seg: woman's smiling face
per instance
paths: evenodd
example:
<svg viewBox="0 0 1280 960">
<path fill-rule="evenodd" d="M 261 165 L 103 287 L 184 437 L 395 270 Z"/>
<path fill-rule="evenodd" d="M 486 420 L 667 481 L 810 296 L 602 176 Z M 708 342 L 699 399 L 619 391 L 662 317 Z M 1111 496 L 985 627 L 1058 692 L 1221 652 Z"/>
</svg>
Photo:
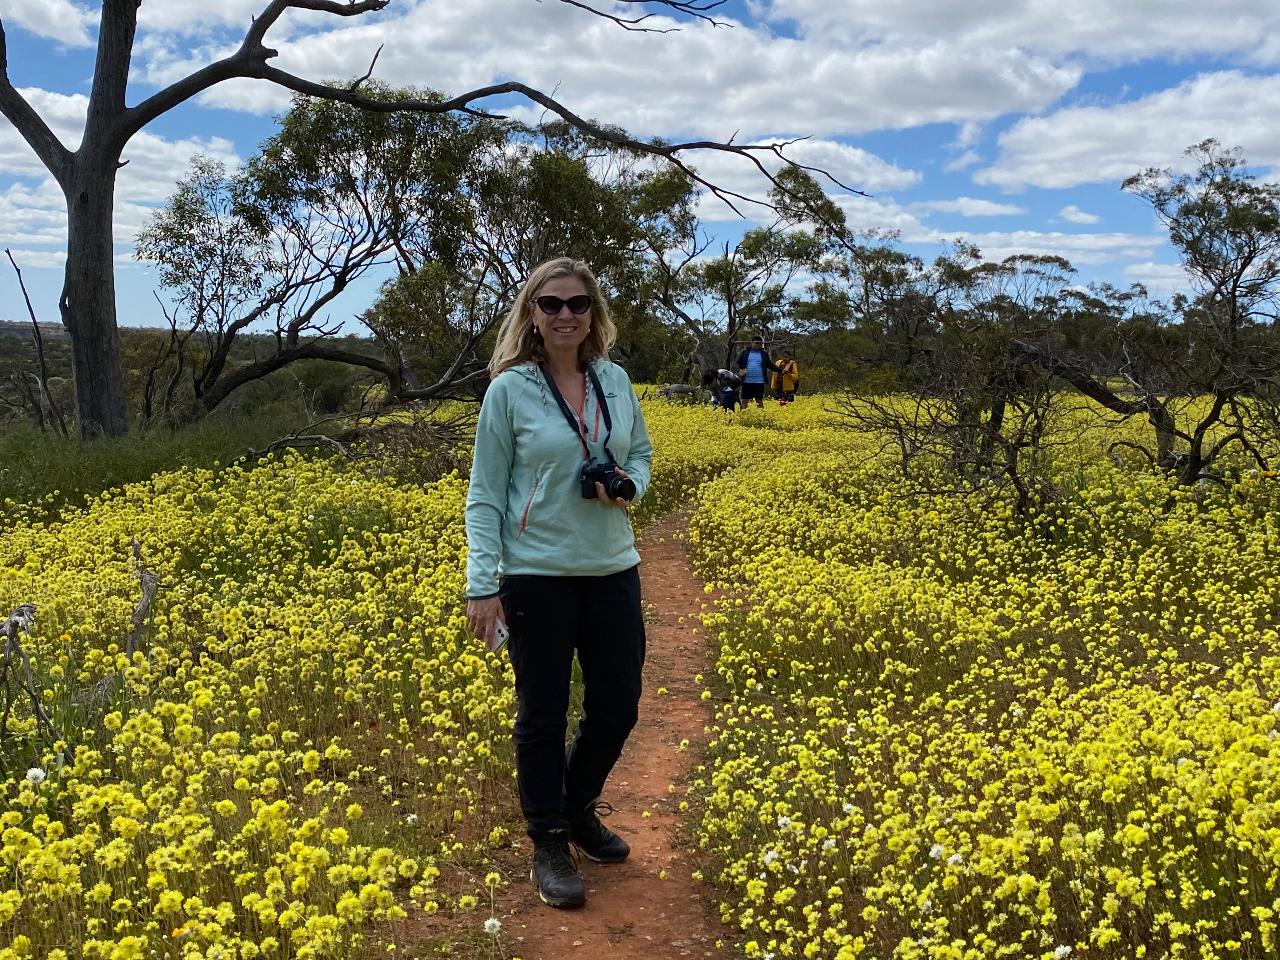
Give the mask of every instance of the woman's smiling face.
<svg viewBox="0 0 1280 960">
<path fill-rule="evenodd" d="M 543 284 L 530 299 L 530 307 L 533 312 L 533 324 L 541 335 L 544 343 L 552 350 L 576 350 L 586 339 L 590 331 L 593 311 L 589 309 L 581 315 L 574 315 L 566 303 L 554 316 L 544 313 L 534 301 L 537 297 L 552 296 L 564 301 L 573 297 L 584 296 L 588 294 L 585 284 L 578 276 L 571 275 L 552 278 Z"/>
</svg>

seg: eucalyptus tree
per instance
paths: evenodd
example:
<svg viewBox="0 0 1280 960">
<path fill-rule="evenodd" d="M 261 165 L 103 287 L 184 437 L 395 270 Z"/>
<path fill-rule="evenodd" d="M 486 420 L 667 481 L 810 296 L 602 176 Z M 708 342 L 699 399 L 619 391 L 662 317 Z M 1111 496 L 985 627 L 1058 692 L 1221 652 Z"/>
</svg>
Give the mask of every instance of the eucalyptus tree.
<svg viewBox="0 0 1280 960">
<path fill-rule="evenodd" d="M 707 256 L 712 244 L 693 216 L 670 218 L 663 249 L 654 248 L 652 284 L 655 302 L 693 339 L 685 380 L 695 364 L 705 369 L 729 365 L 744 344 L 739 339 L 748 331 L 767 337 L 790 325 L 792 312 L 801 301 L 795 284 L 816 268 L 833 243 L 845 243 L 847 231 L 842 211 L 823 194 L 815 179 L 803 170 L 791 168 L 780 171 L 770 192 L 771 221 L 745 232 L 736 243 L 726 242 L 717 256 Z"/>
<path fill-rule="evenodd" d="M 218 84 L 231 79 L 254 79 L 273 83 L 303 95 L 332 100 L 379 112 L 407 111 L 439 115 L 479 113 L 475 103 L 494 96 L 515 95 L 538 104 L 601 141 L 626 146 L 668 161 L 698 179 L 682 158 L 693 150 L 721 150 L 754 159 L 764 154 L 782 155 L 778 145 L 741 145 L 703 141 L 670 143 L 660 140 L 645 141 L 578 115 L 542 91 L 516 81 L 486 85 L 448 98 L 391 100 L 366 96 L 360 80 L 344 86 L 299 77 L 272 64 L 279 52 L 266 44 L 267 34 L 288 10 L 301 10 L 343 17 L 359 17 L 385 9 L 391 0 L 271 0 L 252 22 L 237 50 L 196 70 L 135 103 L 129 104 L 129 79 L 141 0 L 101 0 L 95 64 L 82 140 L 74 151 L 62 142 L 10 78 L 4 24 L 0 18 L 0 113 L 15 127 L 61 188 L 67 204 L 67 257 L 59 311 L 72 343 L 77 423 L 82 436 L 123 434 L 128 429 L 124 377 L 117 326 L 112 227 L 116 178 L 123 152 L 133 137 L 158 118 Z M 708 20 L 722 0 L 628 0 L 629 8 L 641 11 L 633 18 L 598 9 L 583 0 L 559 0 L 633 30 L 649 30 L 650 6 L 681 16 Z M 727 200 L 748 199 L 701 181 Z"/>
<path fill-rule="evenodd" d="M 645 259 L 672 217 L 683 215 L 692 195 L 689 185 L 675 191 L 664 186 L 679 173 L 655 168 L 633 151 L 595 147 L 566 124 L 539 129 L 465 116 L 371 112 L 330 101 L 299 97 L 263 149 L 235 177 L 204 160 L 138 238 L 138 253 L 155 261 L 176 306 L 166 347 L 152 362 L 144 398 L 146 412 L 187 419 L 208 413 L 241 387 L 298 361 L 319 359 L 361 368 L 383 385 L 376 395 L 381 403 L 473 396 L 485 374 L 480 345 L 533 265 L 555 254 L 590 259 L 618 305 L 621 327 L 653 325 L 634 304 L 645 283 Z M 376 338 L 376 345 L 340 341 L 341 323 L 328 320 L 329 307 L 351 283 L 374 268 L 395 274 L 360 318 Z M 267 331 L 271 340 L 256 339 L 253 360 L 233 362 L 236 342 L 246 333 Z M 431 93 L 374 89 L 371 96 L 431 98 Z"/>
<path fill-rule="evenodd" d="M 1131 379 L 1149 407 L 1164 407 L 1165 434 L 1160 463 L 1176 468 L 1182 484 L 1219 476 L 1213 465 L 1230 447 L 1239 446 L 1260 467 L 1268 470 L 1280 455 L 1280 435 L 1273 427 L 1280 422 L 1280 310 L 1280 184 L 1257 181 L 1239 150 L 1229 150 L 1210 138 L 1188 148 L 1185 154 L 1197 164 L 1190 174 L 1151 167 L 1127 179 L 1122 187 L 1148 203 L 1165 227 L 1192 284 L 1193 296 L 1176 298 L 1174 306 L 1180 315 L 1178 348 L 1162 355 L 1146 377 Z M 1156 394 L 1161 386 L 1173 389 L 1162 403 Z M 1169 433 L 1177 438 L 1179 449 L 1171 456 Z"/>
<path fill-rule="evenodd" d="M 329 309 L 339 295 L 370 270 L 393 263 L 408 271 L 428 257 L 449 271 L 459 269 L 477 206 L 486 202 L 485 158 L 499 154 L 508 134 L 504 124 L 465 116 L 411 112 L 381 113 L 331 101 L 299 96 L 281 120 L 280 129 L 238 173 L 230 175 L 216 163 L 197 158 L 191 175 L 137 237 L 137 255 L 155 261 L 174 305 L 166 347 L 153 359 L 143 403 L 147 413 L 191 420 L 217 407 L 235 390 L 299 360 L 328 360 L 365 367 L 386 380 L 388 394 L 402 400 L 425 399 L 446 392 L 452 383 L 423 388 L 410 381 L 402 358 L 357 350 L 337 339 L 343 324 L 330 318 Z M 250 363 L 233 362 L 233 351 L 242 333 L 270 331 L 272 348 L 258 353 Z M 402 99 L 413 93 L 376 87 L 366 93 L 370 98 Z"/>
<path fill-rule="evenodd" d="M 637 376 L 655 375 L 673 332 L 660 321 L 651 280 L 654 261 L 671 249 L 684 223 L 693 219 L 696 184 L 679 170 L 656 166 L 637 151 L 597 144 L 566 123 L 552 123 L 535 130 L 509 123 L 502 145 L 489 149 L 483 162 L 472 161 L 484 198 L 473 204 L 468 229 L 458 235 L 460 260 L 449 268 L 425 253 L 402 262 L 399 276 L 385 285 L 378 301 L 361 318 L 382 339 L 408 347 L 421 371 L 438 370 L 462 349 L 473 349 L 477 332 L 483 337 L 509 301 L 511 293 L 536 264 L 552 256 L 568 256 L 589 261 L 610 301 L 619 336 L 617 348 Z"/>
<path fill-rule="evenodd" d="M 845 391 L 836 407 L 851 427 L 880 437 L 896 456 L 907 487 L 927 492 L 964 491 L 995 498 L 1008 496 L 1020 513 L 1055 495 L 1047 477 L 1045 454 L 1048 445 L 1068 438 L 1048 433 L 1056 401 L 1051 373 L 1027 361 L 1014 343 L 1053 341 L 1074 276 L 1070 263 L 1053 256 L 1016 255 L 997 262 L 986 261 L 974 246 L 960 244 L 927 266 L 917 259 L 874 245 L 854 252 L 845 264 L 860 325 L 875 346 L 868 365 L 894 371 L 893 386 L 903 393 L 882 393 L 884 384 L 871 381 Z"/>
<path fill-rule="evenodd" d="M 1229 150 L 1210 138 L 1184 151 L 1196 166 L 1191 172 L 1149 167 L 1125 180 L 1122 188 L 1148 203 L 1165 228 L 1191 283 L 1192 294 L 1175 296 L 1169 313 L 1161 305 L 1144 306 L 1142 297 L 1112 297 L 1112 306 L 1129 315 L 1115 327 L 1115 348 L 1121 360 L 1114 370 L 1126 386 L 1117 393 L 1084 364 L 1033 343 L 1015 344 L 1025 356 L 1120 417 L 1144 416 L 1154 428 L 1152 445 L 1123 441 L 1112 446 L 1137 451 L 1151 466 L 1171 472 L 1180 486 L 1223 480 L 1222 458 L 1236 447 L 1260 469 L 1271 470 L 1280 458 L 1280 226 L 1280 184 L 1258 182 L 1239 150 Z"/>
</svg>

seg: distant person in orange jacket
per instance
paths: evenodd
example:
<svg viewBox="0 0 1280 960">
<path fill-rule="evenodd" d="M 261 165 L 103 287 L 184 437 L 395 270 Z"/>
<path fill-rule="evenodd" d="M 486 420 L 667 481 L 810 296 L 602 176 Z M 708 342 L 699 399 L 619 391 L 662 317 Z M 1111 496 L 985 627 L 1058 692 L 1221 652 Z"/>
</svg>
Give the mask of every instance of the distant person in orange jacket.
<svg viewBox="0 0 1280 960">
<path fill-rule="evenodd" d="M 777 368 L 772 375 L 772 386 L 774 397 L 783 405 L 794 401 L 798 386 L 798 364 L 790 350 L 785 350 L 777 364 Z"/>
</svg>

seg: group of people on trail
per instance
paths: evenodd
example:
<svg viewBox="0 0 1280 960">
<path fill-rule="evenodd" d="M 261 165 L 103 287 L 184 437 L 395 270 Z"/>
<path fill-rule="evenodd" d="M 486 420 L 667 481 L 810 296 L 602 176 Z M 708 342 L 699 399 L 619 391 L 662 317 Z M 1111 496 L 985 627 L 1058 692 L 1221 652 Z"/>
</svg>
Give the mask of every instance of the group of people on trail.
<svg viewBox="0 0 1280 960">
<path fill-rule="evenodd" d="M 730 412 L 739 407 L 744 408 L 753 399 L 758 407 L 762 407 L 767 383 L 773 396 L 782 406 L 794 401 L 799 382 L 797 361 L 789 350 L 783 351 L 782 357 L 775 363 L 764 346 L 763 337 L 756 336 L 752 339 L 749 347 L 741 352 L 736 362 L 737 372 L 726 368 L 706 371 L 703 376 L 703 386 L 710 391 L 712 405 Z"/>
</svg>

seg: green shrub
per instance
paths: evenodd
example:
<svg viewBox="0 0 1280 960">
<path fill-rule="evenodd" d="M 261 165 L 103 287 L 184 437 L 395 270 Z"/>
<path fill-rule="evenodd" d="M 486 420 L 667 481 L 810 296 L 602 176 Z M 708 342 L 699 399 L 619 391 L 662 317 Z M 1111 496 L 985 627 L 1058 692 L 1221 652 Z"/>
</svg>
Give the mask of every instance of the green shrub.
<svg viewBox="0 0 1280 960">
<path fill-rule="evenodd" d="M 237 416 L 214 415 L 187 427 L 139 429 L 122 438 L 82 441 L 39 432 L 33 425 L 22 423 L 0 423 L 0 525 L 22 504 L 41 515 L 55 515 L 64 505 L 79 505 L 106 490 L 182 466 L 210 466 L 217 462 L 225 463 L 250 449 L 260 448 L 304 424 L 304 415 L 293 404 L 279 404 Z"/>
</svg>

